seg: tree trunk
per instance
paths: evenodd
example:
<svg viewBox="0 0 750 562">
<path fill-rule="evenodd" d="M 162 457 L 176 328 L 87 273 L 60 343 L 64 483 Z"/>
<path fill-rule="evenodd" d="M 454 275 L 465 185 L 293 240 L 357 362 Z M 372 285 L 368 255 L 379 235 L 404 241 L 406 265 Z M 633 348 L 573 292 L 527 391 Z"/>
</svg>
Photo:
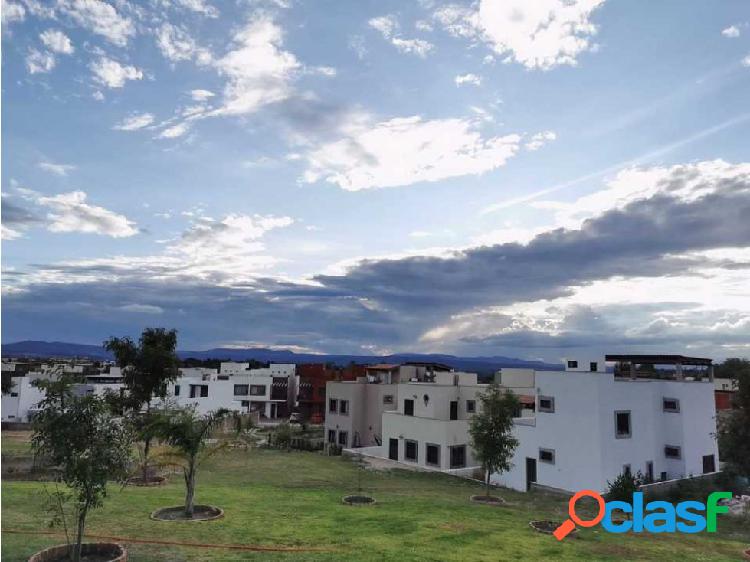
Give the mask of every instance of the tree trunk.
<svg viewBox="0 0 750 562">
<path fill-rule="evenodd" d="M 491 475 L 490 470 L 487 469 L 485 472 L 486 472 L 486 496 L 490 498 L 490 477 Z"/>
<path fill-rule="evenodd" d="M 149 459 L 150 447 L 152 438 L 149 436 L 144 439 L 143 459 L 142 468 L 142 479 L 144 484 L 148 482 L 147 477 L 148 479 Z"/>
<path fill-rule="evenodd" d="M 77 531 L 76 542 L 72 556 L 73 562 L 80 562 L 81 554 L 82 542 L 85 526 L 85 521 L 88 509 L 88 503 L 86 502 L 80 509 L 78 513 Z"/>
<path fill-rule="evenodd" d="M 191 458 L 189 461 L 189 465 L 185 472 L 186 493 L 185 506 L 185 516 L 192 519 L 194 512 L 194 502 L 195 480 L 195 459 Z"/>
</svg>

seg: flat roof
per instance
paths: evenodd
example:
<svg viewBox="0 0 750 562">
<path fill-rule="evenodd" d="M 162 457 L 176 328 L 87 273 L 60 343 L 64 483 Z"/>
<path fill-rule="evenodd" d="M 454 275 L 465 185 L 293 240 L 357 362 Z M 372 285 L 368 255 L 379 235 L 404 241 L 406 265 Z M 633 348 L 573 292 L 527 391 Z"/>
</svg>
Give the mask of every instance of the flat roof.
<svg viewBox="0 0 750 562">
<path fill-rule="evenodd" d="M 626 362 L 644 364 L 671 364 L 694 365 L 708 366 L 712 365 L 712 359 L 708 358 L 689 357 L 680 355 L 637 355 L 626 354 L 622 355 L 605 355 L 606 361 L 619 362 Z"/>
</svg>

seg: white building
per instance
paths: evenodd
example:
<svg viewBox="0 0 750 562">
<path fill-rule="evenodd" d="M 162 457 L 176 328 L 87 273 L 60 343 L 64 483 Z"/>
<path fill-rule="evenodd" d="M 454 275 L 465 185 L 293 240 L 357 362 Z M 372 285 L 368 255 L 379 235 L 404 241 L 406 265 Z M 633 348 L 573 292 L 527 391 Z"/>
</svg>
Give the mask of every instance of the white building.
<svg viewBox="0 0 750 562">
<path fill-rule="evenodd" d="M 566 371 L 507 370 L 501 372 L 501 384 L 508 383 L 516 394 L 528 393 L 534 398 L 535 412 L 516 419 L 514 433 L 519 441 L 511 471 L 491 476 L 494 483 L 524 491 L 534 484 L 572 492 L 584 489 L 606 491 L 608 483 L 624 471 L 641 472 L 652 481 L 675 479 L 717 471 L 718 465 L 718 449 L 714 435 L 716 430 L 713 380 L 709 377 L 698 380 L 686 375 L 681 366 L 690 364 L 690 358 L 683 358 L 669 379 L 646 378 L 629 369 L 630 365 L 643 364 L 644 356 L 637 356 L 640 361 L 632 361 L 624 373 L 603 372 L 604 361 L 568 361 Z M 676 355 L 652 359 L 662 365 L 673 361 Z"/>
</svg>

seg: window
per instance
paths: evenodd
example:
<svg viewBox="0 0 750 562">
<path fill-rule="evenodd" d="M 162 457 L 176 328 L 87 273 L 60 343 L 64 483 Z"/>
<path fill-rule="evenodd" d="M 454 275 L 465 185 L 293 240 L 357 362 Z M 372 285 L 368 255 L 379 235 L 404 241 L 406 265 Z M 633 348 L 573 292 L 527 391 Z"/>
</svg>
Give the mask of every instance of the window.
<svg viewBox="0 0 750 562">
<path fill-rule="evenodd" d="M 10 395 L 12 397 L 18 397 L 18 392 L 11 392 Z"/>
<path fill-rule="evenodd" d="M 555 401 L 554 397 L 544 396 L 539 396 L 539 412 L 554 413 L 555 411 Z"/>
<path fill-rule="evenodd" d="M 426 446 L 426 465 L 439 466 L 440 464 L 440 447 L 439 445 L 427 443 Z"/>
<path fill-rule="evenodd" d="M 250 404 L 250 401 L 246 400 L 242 400 L 241 403 L 241 407 L 245 408 L 249 408 Z"/>
<path fill-rule="evenodd" d="M 234 396 L 243 396 L 248 395 L 249 391 L 249 385 L 243 384 L 235 384 L 234 387 Z"/>
<path fill-rule="evenodd" d="M 418 461 L 418 445 L 417 441 L 411 440 L 405 440 L 405 460 L 416 462 Z"/>
<path fill-rule="evenodd" d="M 598 363 L 596 362 L 590 362 L 590 371 L 593 372 L 597 372 L 598 370 Z"/>
<path fill-rule="evenodd" d="M 200 389 L 200 396 L 203 397 L 208 397 L 209 391 L 208 393 L 209 388 L 208 385 L 201 385 Z"/>
<path fill-rule="evenodd" d="M 631 415 L 630 411 L 620 411 L 615 413 L 615 435 L 617 439 L 627 438 L 631 438 Z"/>
<path fill-rule="evenodd" d="M 174 390 L 174 396 L 179 396 L 180 394 L 180 385 L 175 385 Z"/>
<path fill-rule="evenodd" d="M 646 473 L 645 477 L 646 479 L 646 483 L 652 483 L 654 480 L 654 469 L 653 462 L 651 461 L 647 461 L 646 466 Z"/>
<path fill-rule="evenodd" d="M 344 431 L 339 431 L 338 436 L 338 444 L 342 446 L 342 447 L 346 447 L 348 443 L 348 432 Z"/>
<path fill-rule="evenodd" d="M 551 464 L 555 464 L 555 451 L 551 449 L 539 448 L 539 460 L 546 463 Z"/>
<path fill-rule="evenodd" d="M 572 361 L 572 360 L 567 362 L 567 367 L 570 369 L 578 368 L 578 362 L 576 361 Z"/>
<path fill-rule="evenodd" d="M 460 468 L 464 468 L 466 465 L 466 445 L 460 445 L 458 446 L 453 446 L 449 447 L 450 453 L 450 469 Z"/>
<path fill-rule="evenodd" d="M 336 431 L 334 430 L 328 430 L 328 439 L 327 439 L 329 443 L 335 443 L 336 441 Z"/>
<path fill-rule="evenodd" d="M 414 400 L 410 399 L 405 399 L 404 402 L 404 414 L 409 416 L 413 416 L 414 414 Z"/>
<path fill-rule="evenodd" d="M 664 397 L 663 400 L 663 411 L 666 412 L 679 413 L 680 409 L 679 400 L 672 398 L 668 398 Z"/>
<path fill-rule="evenodd" d="M 681 459 L 681 447 L 677 446 L 666 445 L 664 449 L 664 453 L 666 458 L 677 459 Z"/>
<path fill-rule="evenodd" d="M 348 415 L 349 413 L 349 401 L 347 400 L 340 400 L 339 405 L 339 413 L 342 415 Z"/>
<path fill-rule="evenodd" d="M 255 396 L 261 396 L 266 394 L 266 385 L 250 385 L 249 390 L 249 394 Z"/>
<path fill-rule="evenodd" d="M 199 396 L 202 397 L 208 397 L 208 385 L 190 385 L 190 398 L 194 398 Z"/>
<path fill-rule="evenodd" d="M 466 409 L 467 413 L 475 413 L 476 411 L 476 404 L 475 400 L 467 400 L 466 403 Z"/>
<path fill-rule="evenodd" d="M 329 399 L 329 412 L 332 413 L 337 413 L 338 409 L 338 400 L 336 399 Z"/>
<path fill-rule="evenodd" d="M 394 399 L 393 395 L 384 395 L 383 398 L 383 404 L 393 404 L 394 400 Z"/>
<path fill-rule="evenodd" d="M 450 413 L 449 411 L 450 417 L 449 415 L 450 420 L 457 420 L 458 418 L 458 402 L 456 401 L 451 401 L 450 404 Z"/>
</svg>

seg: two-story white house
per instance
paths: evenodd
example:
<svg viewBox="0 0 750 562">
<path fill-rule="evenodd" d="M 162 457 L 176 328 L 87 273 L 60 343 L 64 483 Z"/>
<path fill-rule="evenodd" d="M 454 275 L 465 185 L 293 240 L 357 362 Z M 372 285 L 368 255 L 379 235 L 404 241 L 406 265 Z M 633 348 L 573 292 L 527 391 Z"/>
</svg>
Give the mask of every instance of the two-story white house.
<svg viewBox="0 0 750 562">
<path fill-rule="evenodd" d="M 712 376 L 709 359 L 676 356 L 606 356 L 619 363 L 614 372 L 606 370 L 604 358 L 594 361 L 567 360 L 565 371 L 527 371 L 515 370 L 501 373 L 501 384 L 510 383 L 514 392 L 533 396 L 535 411 L 515 420 L 514 433 L 519 442 L 510 471 L 491 476 L 494 483 L 524 491 L 534 484 L 572 492 L 584 489 L 605 491 L 611 481 L 623 472 L 641 472 L 650 481 L 677 479 L 716 471 L 719 467 Z M 669 369 L 658 373 L 652 369 L 638 373 L 636 365 L 666 365 Z M 706 367 L 699 379 L 682 368 L 689 365 Z"/>
</svg>

